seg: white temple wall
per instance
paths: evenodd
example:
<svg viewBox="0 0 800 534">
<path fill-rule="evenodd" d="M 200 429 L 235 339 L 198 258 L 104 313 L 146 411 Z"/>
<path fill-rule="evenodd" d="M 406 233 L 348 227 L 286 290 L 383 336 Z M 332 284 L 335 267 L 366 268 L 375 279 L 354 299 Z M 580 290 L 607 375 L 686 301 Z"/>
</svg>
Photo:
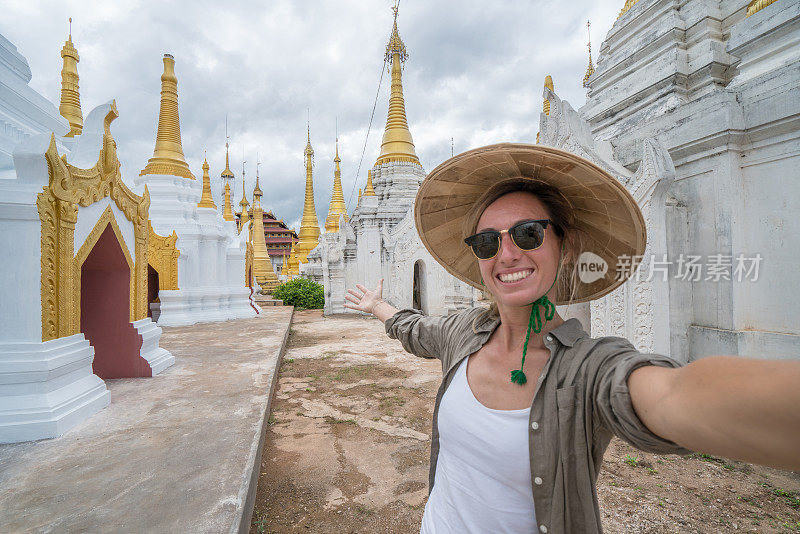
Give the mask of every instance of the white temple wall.
<svg viewBox="0 0 800 534">
<path fill-rule="evenodd" d="M 0 202 L 0 245 L 4 253 L 0 256 L 0 272 L 2 272 L 2 284 L 0 284 L 0 299 L 6 305 L 0 306 L 0 340 L 12 342 L 42 342 L 41 305 L 41 244 L 41 223 L 35 205 Z"/>
</svg>

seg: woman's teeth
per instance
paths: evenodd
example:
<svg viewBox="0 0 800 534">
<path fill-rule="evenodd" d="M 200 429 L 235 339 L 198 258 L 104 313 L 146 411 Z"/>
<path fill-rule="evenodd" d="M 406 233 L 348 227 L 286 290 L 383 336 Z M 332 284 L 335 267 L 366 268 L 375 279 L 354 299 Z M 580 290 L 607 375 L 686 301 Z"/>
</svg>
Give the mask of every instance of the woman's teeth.
<svg viewBox="0 0 800 534">
<path fill-rule="evenodd" d="M 529 270 L 524 270 L 506 274 L 499 274 L 498 277 L 502 282 L 507 283 L 514 282 L 522 279 L 527 277 L 532 274 L 533 270 L 527 269 Z"/>
</svg>

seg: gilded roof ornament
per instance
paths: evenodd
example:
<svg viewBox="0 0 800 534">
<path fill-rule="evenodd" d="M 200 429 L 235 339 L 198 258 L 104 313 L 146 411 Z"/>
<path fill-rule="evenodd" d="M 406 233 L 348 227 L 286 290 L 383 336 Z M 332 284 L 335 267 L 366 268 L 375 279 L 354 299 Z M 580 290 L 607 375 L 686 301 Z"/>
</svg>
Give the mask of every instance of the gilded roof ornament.
<svg viewBox="0 0 800 534">
<path fill-rule="evenodd" d="M 552 78 L 550 75 L 547 75 L 544 83 L 544 87 L 548 89 L 552 92 L 554 92 L 554 86 Z M 543 110 L 544 114 L 549 116 L 550 112 L 550 102 L 548 98 L 544 98 L 543 105 Z"/>
<path fill-rule="evenodd" d="M 747 7 L 746 16 L 748 17 L 777 1 L 778 0 L 752 0 Z"/>
<path fill-rule="evenodd" d="M 364 192 L 364 196 L 376 196 L 376 194 L 374 190 L 373 185 L 371 174 L 371 170 L 368 170 L 368 178 L 366 186 Z"/>
<path fill-rule="evenodd" d="M 589 35 L 589 39 L 587 44 L 589 56 L 589 60 L 587 69 L 584 77 L 582 87 L 586 88 L 590 87 L 588 83 L 590 78 L 595 71 L 595 69 L 592 60 L 591 46 L 590 25 L 590 21 L 587 20 L 587 32 Z"/>
<path fill-rule="evenodd" d="M 69 18 L 70 27 L 70 31 L 68 39 L 65 43 L 61 51 L 61 56 L 63 60 L 63 65 L 61 73 L 62 83 L 59 112 L 70 123 L 70 131 L 65 137 L 73 137 L 82 133 L 83 123 L 82 111 L 80 103 L 79 84 L 79 77 L 77 69 L 77 65 L 80 61 L 78 53 L 72 42 L 71 35 L 71 29 L 72 17 Z"/>
<path fill-rule="evenodd" d="M 639 0 L 626 0 L 626 1 L 618 16 L 618 20 L 621 17 L 635 5 Z"/>
<path fill-rule="evenodd" d="M 242 173 L 243 189 L 242 198 L 239 203 L 241 211 L 239 225 L 240 230 L 249 219 L 249 209 L 250 204 L 246 198 L 246 180 L 245 165 L 246 161 L 243 155 L 242 168 Z"/>
<path fill-rule="evenodd" d="M 209 171 L 209 165 L 206 158 L 204 158 L 204 162 L 202 166 L 203 172 L 203 183 L 202 196 L 200 202 L 198 203 L 198 207 L 208 208 L 212 208 L 216 209 L 216 206 L 213 200 L 211 189 Z"/>
</svg>

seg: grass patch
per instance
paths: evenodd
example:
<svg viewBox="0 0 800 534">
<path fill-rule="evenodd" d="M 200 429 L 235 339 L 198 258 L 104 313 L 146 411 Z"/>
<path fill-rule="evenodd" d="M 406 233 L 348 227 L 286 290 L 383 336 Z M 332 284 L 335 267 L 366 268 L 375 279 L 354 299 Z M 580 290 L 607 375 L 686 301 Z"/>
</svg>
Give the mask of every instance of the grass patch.
<svg viewBox="0 0 800 534">
<path fill-rule="evenodd" d="M 325 360 L 335 357 L 339 355 L 339 351 L 326 351 L 325 353 L 324 351 L 320 359 Z"/>
<path fill-rule="evenodd" d="M 639 465 L 639 461 L 638 457 L 630 455 L 631 454 L 626 454 L 625 459 L 624 457 L 623 462 L 633 467 L 637 467 Z"/>
<path fill-rule="evenodd" d="M 365 377 L 375 368 L 375 364 L 361 364 L 359 365 L 354 365 L 341 368 L 336 372 L 330 376 L 330 379 L 337 382 L 344 381 L 350 382 L 359 380 Z"/>
</svg>

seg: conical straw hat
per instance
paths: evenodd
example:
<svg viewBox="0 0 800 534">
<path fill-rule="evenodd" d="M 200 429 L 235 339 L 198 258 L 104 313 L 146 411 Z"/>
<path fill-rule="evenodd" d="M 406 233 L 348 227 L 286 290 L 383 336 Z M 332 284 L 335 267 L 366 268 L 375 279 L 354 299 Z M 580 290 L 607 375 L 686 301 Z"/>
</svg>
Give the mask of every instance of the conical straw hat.
<svg viewBox="0 0 800 534">
<path fill-rule="evenodd" d="M 639 207 L 626 188 L 600 167 L 572 153 L 540 145 L 505 143 L 470 150 L 443 162 L 426 177 L 417 194 L 415 205 L 415 222 L 422 241 L 429 252 L 451 274 L 477 288 L 482 287 L 478 261 L 463 240 L 474 232 L 483 209 L 497 196 L 498 189 L 510 183 L 528 180 L 542 182 L 554 187 L 563 195 L 573 209 L 576 229 L 582 234 L 583 245 L 575 269 L 587 268 L 584 259 L 599 256 L 608 268 L 603 278 L 591 280 L 592 276 L 570 276 L 578 287 L 564 289 L 561 285 L 555 302 L 559 305 L 593 300 L 608 294 L 633 274 L 631 258 L 643 255 L 646 243 L 646 226 Z"/>
</svg>

